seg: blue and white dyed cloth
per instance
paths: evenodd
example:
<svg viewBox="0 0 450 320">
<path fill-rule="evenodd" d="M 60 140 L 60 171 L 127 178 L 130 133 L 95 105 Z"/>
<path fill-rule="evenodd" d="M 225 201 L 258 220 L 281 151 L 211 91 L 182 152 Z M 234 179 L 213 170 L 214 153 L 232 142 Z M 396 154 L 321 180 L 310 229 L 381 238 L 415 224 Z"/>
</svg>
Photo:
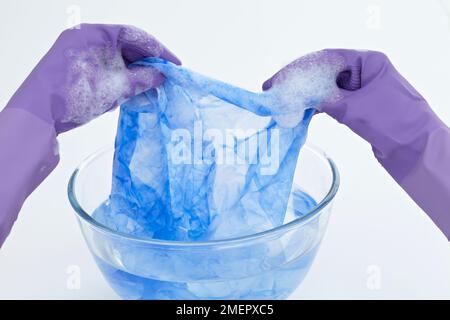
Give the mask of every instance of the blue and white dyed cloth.
<svg viewBox="0 0 450 320">
<path fill-rule="evenodd" d="M 156 68 L 167 78 L 162 86 L 137 96 L 122 105 L 115 145 L 112 189 L 110 199 L 94 213 L 97 220 L 113 229 L 140 237 L 169 240 L 192 241 L 234 238 L 271 229 L 283 223 L 299 152 L 306 139 L 308 125 L 314 113 L 314 108 L 330 94 L 321 90 L 296 90 L 292 96 L 292 86 L 296 83 L 306 83 L 300 74 L 285 86 L 275 86 L 264 93 L 254 93 L 209 78 L 168 62 L 154 58 L 147 58 L 137 64 Z M 322 66 L 320 70 L 327 70 L 323 73 L 314 73 L 318 80 L 311 82 L 316 86 L 320 81 L 334 84 L 334 68 L 327 69 Z"/>
</svg>

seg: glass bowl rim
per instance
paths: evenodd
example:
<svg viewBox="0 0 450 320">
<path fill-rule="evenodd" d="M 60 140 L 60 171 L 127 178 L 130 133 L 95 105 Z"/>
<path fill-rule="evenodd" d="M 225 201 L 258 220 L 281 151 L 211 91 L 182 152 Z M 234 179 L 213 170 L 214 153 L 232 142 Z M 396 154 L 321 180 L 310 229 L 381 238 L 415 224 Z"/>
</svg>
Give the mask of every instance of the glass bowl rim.
<svg viewBox="0 0 450 320">
<path fill-rule="evenodd" d="M 297 227 L 305 224 L 319 215 L 322 211 L 334 198 L 339 188 L 340 182 L 340 176 L 336 165 L 332 159 L 323 151 L 317 147 L 307 143 L 302 148 L 313 152 L 327 162 L 332 172 L 332 183 L 325 197 L 309 212 L 283 225 L 264 231 L 248 235 L 233 238 L 204 241 L 179 241 L 154 239 L 139 237 L 114 230 L 98 222 L 89 215 L 81 206 L 76 196 L 75 187 L 79 175 L 90 163 L 103 154 L 110 151 L 114 147 L 108 146 L 101 148 L 83 160 L 79 166 L 74 171 L 69 179 L 67 191 L 70 203 L 79 218 L 101 233 L 105 233 L 117 237 L 124 238 L 131 241 L 135 241 L 151 245 L 178 247 L 196 247 L 226 245 L 237 245 L 243 243 L 256 241 L 267 237 L 268 238 L 282 234 Z"/>
</svg>

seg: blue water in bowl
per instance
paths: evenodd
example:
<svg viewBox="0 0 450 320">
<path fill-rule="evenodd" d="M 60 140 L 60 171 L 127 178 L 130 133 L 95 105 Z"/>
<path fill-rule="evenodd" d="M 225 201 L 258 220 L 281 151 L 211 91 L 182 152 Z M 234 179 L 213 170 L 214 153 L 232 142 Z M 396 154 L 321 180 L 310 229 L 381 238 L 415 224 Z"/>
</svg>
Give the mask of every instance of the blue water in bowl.
<svg viewBox="0 0 450 320">
<path fill-rule="evenodd" d="M 306 240 L 314 245 L 306 245 L 306 249 L 297 257 L 288 261 L 282 256 L 287 252 L 280 251 L 280 265 L 272 263 L 270 268 L 264 271 L 264 267 L 250 275 L 242 270 L 248 264 L 248 260 L 240 265 L 239 261 L 227 260 L 233 263 L 223 265 L 223 280 L 218 272 L 205 271 L 200 262 L 188 261 L 183 257 L 178 261 L 172 257 L 172 264 L 178 263 L 177 267 L 165 261 L 158 261 L 158 257 L 164 258 L 159 251 L 148 258 L 148 252 L 142 253 L 147 256 L 143 261 L 154 264 L 156 271 L 161 266 L 161 273 L 155 272 L 153 277 L 144 277 L 129 271 L 124 263 L 119 268 L 99 257 L 94 258 L 106 279 L 119 296 L 125 299 L 283 299 L 288 297 L 301 283 L 310 267 L 316 253 L 319 241 L 310 241 L 318 236 L 317 220 L 311 220 L 307 225 L 307 232 L 300 231 L 293 236 L 288 245 L 290 248 L 305 245 Z M 316 204 L 312 197 L 301 191 L 294 191 L 292 195 L 292 200 L 286 222 L 302 216 L 313 208 Z M 236 257 L 255 255 L 255 249 L 251 248 L 246 251 L 241 248 L 236 250 Z M 122 242 L 120 246 L 123 252 L 140 254 L 139 248 L 134 247 L 126 248 L 126 242 Z M 266 260 L 264 254 L 268 250 L 262 250 L 256 263 L 261 264 Z M 181 281 L 188 268 L 191 275 L 197 266 L 196 277 L 186 276 L 186 281 Z M 220 261 L 220 256 L 212 246 L 208 257 L 216 255 Z M 190 265 L 182 265 L 186 261 Z M 236 276 L 232 277 L 234 271 Z M 259 264 L 255 269 L 259 269 Z M 170 280 L 176 278 L 176 281 Z"/>
</svg>

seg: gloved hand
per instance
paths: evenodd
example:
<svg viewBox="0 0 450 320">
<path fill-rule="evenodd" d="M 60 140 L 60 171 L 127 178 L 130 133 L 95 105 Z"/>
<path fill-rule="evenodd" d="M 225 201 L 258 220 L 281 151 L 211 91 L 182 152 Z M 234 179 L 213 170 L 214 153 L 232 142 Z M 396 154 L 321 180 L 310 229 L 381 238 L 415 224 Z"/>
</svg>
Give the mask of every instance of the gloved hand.
<svg viewBox="0 0 450 320">
<path fill-rule="evenodd" d="M 174 55 L 153 37 L 144 31 L 131 26 L 82 24 L 79 29 L 70 29 L 63 32 L 48 53 L 43 58 L 10 100 L 6 108 L 20 108 L 55 126 L 57 134 L 85 123 L 116 106 L 123 100 L 160 84 L 163 80 L 163 76 L 154 69 L 139 67 L 127 68 L 128 64 L 144 57 L 159 57 L 177 64 L 181 63 Z"/>
<path fill-rule="evenodd" d="M 386 56 L 380 52 L 337 49 L 323 50 L 324 56 L 343 59 L 342 70 L 337 77 L 336 82 L 340 88 L 341 98 L 336 101 L 322 104 L 319 109 L 345 125 L 372 145 L 375 157 L 412 198 L 432 219 L 445 234 L 450 239 L 450 130 L 436 115 L 424 99 L 397 71 Z M 298 61 L 289 65 L 263 84 L 263 89 L 266 90 L 275 85 L 285 71 L 296 67 Z"/>
<path fill-rule="evenodd" d="M 83 124 L 118 105 L 121 101 L 158 85 L 164 80 L 163 76 L 155 70 L 145 67 L 128 68 L 129 64 L 144 57 L 159 57 L 177 64 L 181 63 L 171 52 L 146 32 L 130 26 L 112 25 L 92 25 L 84 24 L 78 29 L 71 29 L 63 32 L 50 50 L 42 59 L 11 99 L 4 110 L 0 114 L 0 247 L 8 234 L 26 197 L 36 188 L 55 167 L 59 160 L 56 138 L 58 134 Z"/>
</svg>

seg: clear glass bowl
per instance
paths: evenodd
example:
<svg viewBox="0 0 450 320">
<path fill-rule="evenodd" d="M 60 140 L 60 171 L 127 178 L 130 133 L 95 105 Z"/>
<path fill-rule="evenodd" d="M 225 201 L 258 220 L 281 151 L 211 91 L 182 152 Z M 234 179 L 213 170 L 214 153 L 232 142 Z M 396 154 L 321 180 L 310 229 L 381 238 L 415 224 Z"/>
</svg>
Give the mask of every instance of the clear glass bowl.
<svg viewBox="0 0 450 320">
<path fill-rule="evenodd" d="M 98 265 L 106 279 L 115 291 L 124 299 L 285 299 L 300 285 L 312 263 L 326 228 L 333 201 L 339 186 L 339 175 L 335 164 L 319 149 L 306 145 L 301 151 L 297 165 L 294 181 L 295 186 L 292 190 L 284 225 L 267 231 L 239 238 L 201 242 L 182 242 L 142 239 L 112 230 L 94 220 L 91 214 L 108 199 L 111 186 L 112 172 L 113 148 L 105 148 L 97 152 L 84 161 L 72 174 L 68 188 L 69 199 L 75 211 L 84 237 Z"/>
</svg>

